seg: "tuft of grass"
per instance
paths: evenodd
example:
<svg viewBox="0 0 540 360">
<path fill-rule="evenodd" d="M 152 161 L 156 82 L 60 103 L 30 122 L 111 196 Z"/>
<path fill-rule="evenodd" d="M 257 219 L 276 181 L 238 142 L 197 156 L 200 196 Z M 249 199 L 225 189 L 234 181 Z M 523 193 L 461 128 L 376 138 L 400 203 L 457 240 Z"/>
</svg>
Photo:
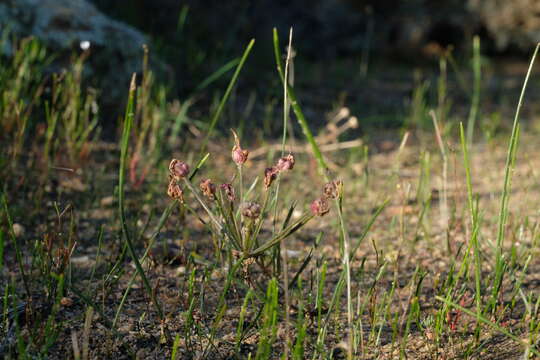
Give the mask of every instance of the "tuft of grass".
<svg viewBox="0 0 540 360">
<path fill-rule="evenodd" d="M 125 172 L 129 141 L 134 115 L 134 105 L 136 86 L 134 73 L 131 81 L 126 109 L 120 150 L 121 150 L 120 159 L 118 187 L 118 208 L 119 218 L 121 223 L 122 233 L 128 249 L 136 268 L 138 274 L 143 282 L 146 291 L 152 300 L 160 320 L 164 320 L 164 314 L 160 304 L 156 298 L 155 293 L 152 289 L 138 258 L 135 252 L 135 249 L 131 239 L 125 215 L 125 206 L 124 202 L 125 192 Z"/>
<path fill-rule="evenodd" d="M 540 47 L 540 42 L 536 47 L 531 58 L 529 66 L 524 81 L 516 109 L 508 149 L 505 169 L 504 182 L 502 191 L 500 209 L 498 219 L 498 227 L 495 254 L 495 275 L 492 286 L 491 298 L 488 305 L 489 310 L 493 311 L 495 307 L 501 287 L 504 275 L 506 271 L 506 264 L 503 258 L 503 241 L 505 237 L 507 218 L 508 220 L 508 205 L 510 194 L 512 178 L 512 172 L 514 167 L 519 139 L 520 127 L 519 118 L 521 107 L 522 107 L 527 86 L 538 51 Z"/>
</svg>

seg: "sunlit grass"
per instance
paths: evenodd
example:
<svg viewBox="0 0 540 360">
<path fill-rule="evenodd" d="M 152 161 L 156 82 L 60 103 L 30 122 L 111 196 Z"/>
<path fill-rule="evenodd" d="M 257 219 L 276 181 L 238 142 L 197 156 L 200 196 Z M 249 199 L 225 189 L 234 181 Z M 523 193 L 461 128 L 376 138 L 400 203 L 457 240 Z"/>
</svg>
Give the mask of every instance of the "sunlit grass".
<svg viewBox="0 0 540 360">
<path fill-rule="evenodd" d="M 538 220 L 529 214 L 523 217 L 511 207 L 512 179 L 519 162 L 520 112 L 538 49 L 533 54 L 518 102 L 504 165 L 499 169 L 484 169 L 480 163 L 498 154 L 484 154 L 473 133 L 481 115 L 481 64 L 479 39 L 474 40 L 471 105 L 466 126 L 451 116 L 447 63 L 456 66 L 450 53 L 440 59 L 435 103 L 428 101 L 429 83 L 421 82 L 412 95 L 406 133 L 395 150 L 378 153 L 370 143 L 339 148 L 340 134 L 356 127 L 359 120 L 340 108 L 319 137 L 301 101 L 305 96 L 290 80 L 292 33 L 284 57 L 278 34 L 274 29 L 273 46 L 280 100 L 282 136 L 277 148 L 260 142 L 248 131 L 217 132 L 255 41 L 250 41 L 242 55 L 217 69 L 176 109 L 149 69 L 147 49 L 139 85 L 134 76 L 129 87 L 124 117 L 119 122 L 118 143 L 101 144 L 95 92 L 83 87 L 82 74 L 86 53 L 74 57 L 67 73 L 44 78 L 41 70 L 50 57 L 34 39 L 20 42 L 13 60 L 0 65 L 2 147 L 1 151 L 0 276 L 0 355 L 5 358 L 106 357 L 157 350 L 166 358 L 326 359 L 440 357 L 443 353 L 470 359 L 499 351 L 492 343 L 496 333 L 516 345 L 515 356 L 538 356 L 540 298 L 527 278 L 537 267 Z M 189 113 L 204 91 L 235 67 L 234 73 L 206 119 L 194 120 Z M 500 194 L 482 187 L 483 170 L 499 173 Z M 293 145 L 287 131 L 292 115 L 304 136 Z M 492 200 L 483 191 L 501 203 L 496 211 Z M 40 100 L 47 88 L 51 98 Z M 77 190 L 62 192 L 67 185 Z"/>
</svg>

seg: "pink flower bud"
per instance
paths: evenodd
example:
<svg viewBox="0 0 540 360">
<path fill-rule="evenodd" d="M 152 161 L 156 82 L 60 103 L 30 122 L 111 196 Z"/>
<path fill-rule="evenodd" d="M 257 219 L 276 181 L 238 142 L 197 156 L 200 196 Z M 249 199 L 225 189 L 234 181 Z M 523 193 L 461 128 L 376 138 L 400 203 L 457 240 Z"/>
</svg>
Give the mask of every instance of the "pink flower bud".
<svg viewBox="0 0 540 360">
<path fill-rule="evenodd" d="M 235 140 L 235 144 L 232 149 L 232 153 L 231 155 L 233 160 L 237 165 L 241 165 L 245 163 L 247 161 L 249 153 L 247 150 L 243 150 L 240 145 L 239 139 L 235 131 L 231 130 L 233 133 Z"/>
<path fill-rule="evenodd" d="M 220 185 L 220 188 L 225 191 L 225 193 L 227 196 L 228 200 L 232 202 L 235 201 L 235 194 L 234 189 L 230 183 L 227 183 Z"/>
<path fill-rule="evenodd" d="M 210 179 L 206 179 L 201 181 L 199 186 L 204 196 L 205 196 L 211 200 L 214 200 L 215 198 L 216 187 L 215 186 L 211 181 Z"/>
<path fill-rule="evenodd" d="M 330 209 L 329 204 L 326 198 L 322 197 L 315 200 L 311 203 L 310 207 L 312 214 L 318 216 L 322 216 L 329 212 Z"/>
<path fill-rule="evenodd" d="M 242 215 L 246 217 L 251 219 L 255 219 L 259 217 L 261 212 L 261 207 L 259 204 L 252 202 L 247 202 L 242 204 Z"/>
<path fill-rule="evenodd" d="M 232 153 L 232 158 L 234 162 L 238 165 L 242 165 L 246 162 L 248 158 L 249 152 L 246 150 L 241 149 L 240 147 L 235 145 L 233 148 Z"/>
<path fill-rule="evenodd" d="M 181 202 L 183 202 L 184 201 L 183 196 L 183 191 L 179 185 L 178 185 L 174 179 L 172 179 L 169 184 L 167 192 L 168 196 Z"/>
<path fill-rule="evenodd" d="M 170 162 L 169 166 L 169 170 L 171 175 L 174 179 L 179 180 L 189 175 L 189 165 L 184 162 L 180 161 L 176 159 L 174 159 Z"/>
<path fill-rule="evenodd" d="M 279 171 L 276 167 L 272 167 L 270 168 L 266 168 L 264 174 L 264 185 L 266 189 L 268 189 L 276 178 Z"/>
<path fill-rule="evenodd" d="M 294 166 L 295 162 L 294 156 L 292 154 L 288 154 L 288 155 L 279 159 L 276 165 L 276 167 L 279 171 L 292 170 Z"/>
</svg>

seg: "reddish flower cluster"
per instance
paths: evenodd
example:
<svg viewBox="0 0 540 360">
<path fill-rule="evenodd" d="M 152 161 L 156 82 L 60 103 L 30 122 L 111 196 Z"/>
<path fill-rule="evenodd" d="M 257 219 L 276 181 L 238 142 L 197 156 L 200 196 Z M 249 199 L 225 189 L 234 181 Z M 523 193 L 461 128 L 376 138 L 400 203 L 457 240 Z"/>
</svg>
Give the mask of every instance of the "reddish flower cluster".
<svg viewBox="0 0 540 360">
<path fill-rule="evenodd" d="M 172 159 L 169 165 L 169 177 L 170 179 L 167 192 L 168 196 L 172 198 L 181 202 L 184 201 L 182 188 L 179 186 L 178 182 L 183 178 L 187 177 L 189 173 L 189 165 L 177 159 Z"/>
<path fill-rule="evenodd" d="M 216 186 L 212 183 L 210 179 L 205 179 L 201 181 L 199 186 L 204 196 L 205 196 L 211 200 L 215 200 Z"/>
<path fill-rule="evenodd" d="M 225 184 L 221 184 L 220 187 L 225 193 L 226 194 L 229 201 L 232 202 L 235 200 L 235 192 L 233 187 L 232 184 L 228 183 L 223 183 Z"/>
<path fill-rule="evenodd" d="M 292 170 L 294 166 L 295 162 L 294 156 L 293 155 L 289 153 L 288 155 L 279 159 L 276 165 L 276 167 L 279 171 Z"/>
<path fill-rule="evenodd" d="M 294 156 L 291 153 L 286 156 L 281 158 L 277 161 L 276 165 L 265 169 L 264 175 L 264 185 L 267 190 L 270 187 L 272 183 L 277 177 L 280 172 L 285 171 L 292 170 L 294 166 L 295 162 Z"/>
<path fill-rule="evenodd" d="M 248 218 L 252 219 L 256 219 L 260 216 L 261 212 L 261 207 L 259 204 L 252 202 L 247 202 L 242 204 L 242 215 Z"/>
<path fill-rule="evenodd" d="M 324 196 L 329 199 L 337 199 L 340 195 L 341 197 L 343 184 L 341 180 L 335 180 L 333 181 L 328 183 L 324 185 L 323 190 L 323 196 Z"/>
<path fill-rule="evenodd" d="M 189 172 L 189 165 L 184 162 L 178 160 L 178 159 L 174 159 L 170 162 L 169 167 L 170 174 L 175 180 L 179 181 L 182 178 L 188 176 Z"/>
<path fill-rule="evenodd" d="M 181 202 L 183 202 L 183 191 L 179 185 L 178 185 L 174 179 L 170 180 L 167 192 L 168 196 Z"/>
<path fill-rule="evenodd" d="M 313 201 L 310 206 L 310 209 L 313 215 L 320 216 L 322 216 L 329 212 L 330 209 L 328 200 L 324 196 Z"/>
<path fill-rule="evenodd" d="M 266 168 L 264 172 L 264 185 L 267 190 L 271 185 L 273 181 L 277 178 L 277 175 L 279 172 L 276 167 L 272 167 L 270 168 Z"/>
<path fill-rule="evenodd" d="M 343 184 L 341 180 L 334 180 L 324 185 L 323 189 L 322 196 L 311 203 L 310 207 L 312 214 L 318 216 L 322 216 L 329 212 L 330 208 L 328 200 L 337 198 L 342 196 Z"/>
</svg>

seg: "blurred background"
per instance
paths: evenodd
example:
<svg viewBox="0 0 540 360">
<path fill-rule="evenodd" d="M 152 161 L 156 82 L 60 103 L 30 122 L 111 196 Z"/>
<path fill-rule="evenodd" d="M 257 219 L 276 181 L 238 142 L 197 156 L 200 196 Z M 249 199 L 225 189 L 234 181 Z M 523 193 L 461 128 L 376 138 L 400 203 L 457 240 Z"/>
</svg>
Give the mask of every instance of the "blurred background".
<svg viewBox="0 0 540 360">
<path fill-rule="evenodd" d="M 361 120 L 354 136 L 371 134 L 373 129 L 403 129 L 422 103 L 426 110 L 437 105 L 440 99 L 440 78 L 444 77 L 448 101 L 448 115 L 464 118 L 469 111 L 473 73 L 473 37 L 478 34 L 481 54 L 481 109 L 492 125 L 495 117 L 503 117 L 513 110 L 530 54 L 540 38 L 540 0 L 407 0 L 364 0 L 226 1 L 134 0 L 128 1 L 92 0 L 0 0 L 0 27 L 5 30 L 1 51 L 3 60 L 13 55 L 10 37 L 36 36 L 53 56 L 45 71 L 56 72 L 85 50 L 84 84 L 96 89 L 105 137 L 122 110 L 131 73 L 142 71 L 144 58 L 143 43 L 148 46 L 148 64 L 167 99 L 191 100 L 192 105 L 187 113 L 199 119 L 226 88 L 235 63 L 252 37 L 257 42 L 243 70 L 220 127 L 226 129 L 242 120 L 242 126 L 266 130 L 268 134 L 279 133 L 279 104 L 282 88 L 277 75 L 272 45 L 272 27 L 278 28 L 284 49 L 289 28 L 293 26 L 294 80 L 309 121 L 316 127 L 325 123 L 325 113 L 345 105 Z M 207 86 L 200 87 L 213 74 L 221 69 L 223 73 Z"/>
</svg>

